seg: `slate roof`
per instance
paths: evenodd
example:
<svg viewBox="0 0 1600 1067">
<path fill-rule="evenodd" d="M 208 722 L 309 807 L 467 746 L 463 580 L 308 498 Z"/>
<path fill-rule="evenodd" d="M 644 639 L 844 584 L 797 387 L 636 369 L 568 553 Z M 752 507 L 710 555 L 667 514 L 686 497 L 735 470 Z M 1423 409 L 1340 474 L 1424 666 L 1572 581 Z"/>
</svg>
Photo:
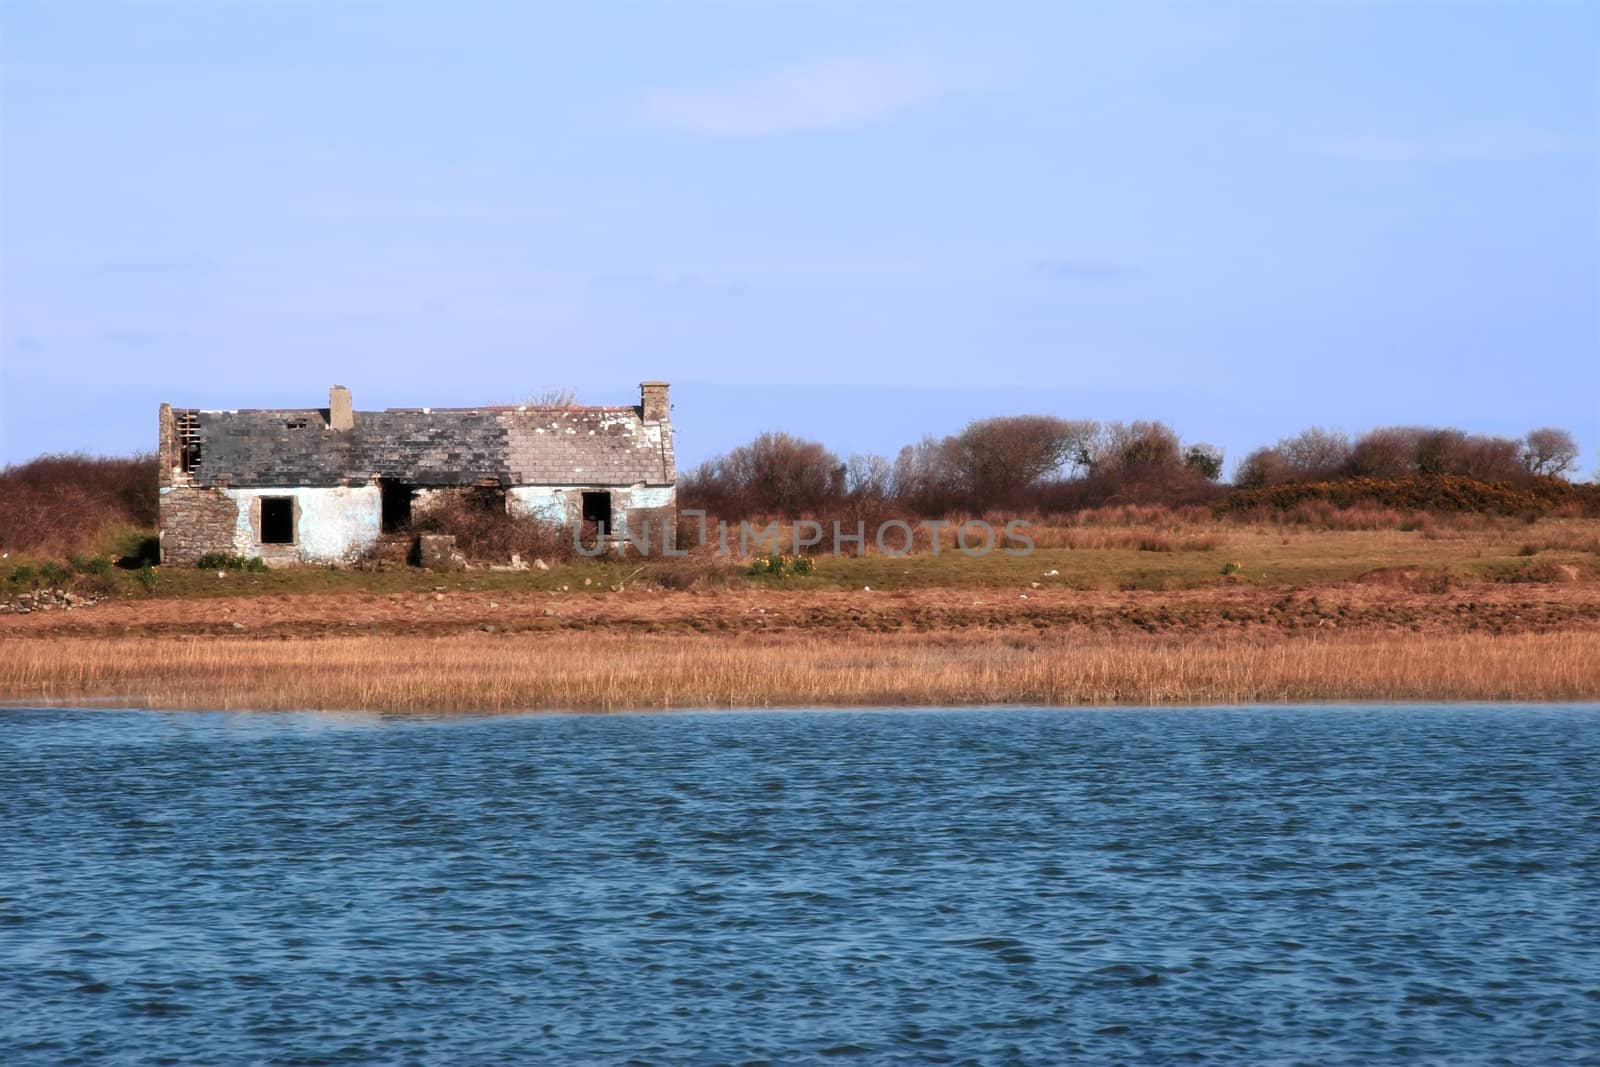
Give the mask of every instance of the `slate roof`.
<svg viewBox="0 0 1600 1067">
<path fill-rule="evenodd" d="M 352 430 L 330 431 L 326 409 L 198 411 L 200 461 L 192 477 L 200 486 L 283 487 L 364 484 L 376 476 L 416 485 L 452 486 L 496 481 L 503 485 L 672 485 L 675 479 L 671 424 L 642 421 L 638 407 L 556 408 L 396 409 L 355 413 Z"/>
</svg>

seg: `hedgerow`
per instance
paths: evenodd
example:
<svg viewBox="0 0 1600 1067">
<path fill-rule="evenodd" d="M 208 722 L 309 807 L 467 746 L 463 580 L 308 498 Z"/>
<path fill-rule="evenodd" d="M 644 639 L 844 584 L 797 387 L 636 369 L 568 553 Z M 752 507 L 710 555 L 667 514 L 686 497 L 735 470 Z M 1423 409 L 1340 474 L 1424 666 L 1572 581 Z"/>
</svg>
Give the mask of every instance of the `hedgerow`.
<svg viewBox="0 0 1600 1067">
<path fill-rule="evenodd" d="M 1483 481 L 1462 476 L 1440 475 L 1389 479 L 1361 477 L 1305 482 L 1293 482 L 1252 489 L 1235 490 L 1212 504 L 1213 512 L 1220 516 L 1241 515 L 1261 510 L 1286 511 L 1307 503 L 1324 503 L 1343 508 L 1366 505 L 1412 512 L 1466 512 L 1545 516 L 1555 514 L 1600 515 L 1600 484 L 1572 483 L 1556 477 L 1537 476 L 1518 483 Z"/>
</svg>

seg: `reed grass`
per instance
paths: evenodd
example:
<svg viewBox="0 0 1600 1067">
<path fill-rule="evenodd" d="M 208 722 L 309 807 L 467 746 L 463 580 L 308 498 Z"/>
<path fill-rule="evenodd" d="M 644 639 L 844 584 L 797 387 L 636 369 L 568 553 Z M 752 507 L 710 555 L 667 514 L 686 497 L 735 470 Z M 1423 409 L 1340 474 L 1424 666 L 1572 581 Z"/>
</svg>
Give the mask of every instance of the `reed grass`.
<svg viewBox="0 0 1600 1067">
<path fill-rule="evenodd" d="M 334 637 L 288 641 L 246 637 L 11 638 L 0 661 L 0 701 L 54 703 L 109 701 L 128 706 L 204 709 L 357 709 L 407 711 L 593 710 L 786 706 L 1209 704 L 1352 701 L 1568 701 L 1600 698 L 1600 632 L 1554 632 L 1497 636 L 1379 633 L 1263 639 L 1122 637 L 1014 632 L 977 635 L 779 635 L 752 637 L 629 635 L 597 633 Z"/>
</svg>

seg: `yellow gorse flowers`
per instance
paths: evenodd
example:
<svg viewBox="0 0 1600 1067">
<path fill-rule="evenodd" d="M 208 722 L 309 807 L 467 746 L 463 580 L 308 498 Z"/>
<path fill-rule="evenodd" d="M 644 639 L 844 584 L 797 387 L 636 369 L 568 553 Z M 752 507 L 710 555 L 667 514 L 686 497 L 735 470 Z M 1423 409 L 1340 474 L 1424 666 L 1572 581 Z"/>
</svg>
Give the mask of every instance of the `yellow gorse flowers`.
<svg viewBox="0 0 1600 1067">
<path fill-rule="evenodd" d="M 815 573 L 816 565 L 814 558 L 802 555 L 773 554 L 755 557 L 750 568 L 750 574 L 784 577 L 800 575 L 809 575 Z"/>
</svg>

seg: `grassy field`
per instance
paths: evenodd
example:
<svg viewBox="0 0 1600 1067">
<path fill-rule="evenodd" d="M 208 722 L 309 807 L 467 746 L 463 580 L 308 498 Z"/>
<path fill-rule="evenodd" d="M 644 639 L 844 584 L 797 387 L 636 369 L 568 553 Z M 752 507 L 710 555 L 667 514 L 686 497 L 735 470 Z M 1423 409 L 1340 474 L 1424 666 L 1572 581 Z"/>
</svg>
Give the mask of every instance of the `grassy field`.
<svg viewBox="0 0 1600 1067">
<path fill-rule="evenodd" d="M 458 573 L 307 568 L 258 574 L 161 567 L 145 587 L 128 571 L 100 576 L 110 597 L 89 608 L 0 615 L 0 701 L 97 701 L 163 707 L 479 710 L 976 703 L 1219 703 L 1356 700 L 1600 700 L 1600 520 L 1505 520 L 1406 530 L 1316 530 L 1292 526 L 1213 523 L 1164 528 L 1132 526 L 1051 531 L 1031 556 L 970 558 L 950 549 L 903 558 L 821 559 L 812 575 L 781 578 L 751 574 L 748 561 L 605 562 L 523 571 L 477 569 Z"/>
<path fill-rule="evenodd" d="M 383 593 L 435 591 L 551 591 L 615 587 L 840 589 L 1029 588 L 1033 581 L 1076 590 L 1180 590 L 1243 584 L 1262 588 L 1303 587 L 1348 581 L 1382 568 L 1416 569 L 1469 581 L 1537 581 L 1553 565 L 1573 566 L 1586 576 L 1600 572 L 1600 520 L 1558 519 L 1527 523 L 1513 519 L 1477 519 L 1467 524 L 1406 530 L 1318 530 L 1301 527 L 1227 523 L 1180 526 L 1039 530 L 1039 546 L 1023 558 L 998 551 L 976 559 L 947 544 L 937 554 L 924 550 L 899 559 L 874 553 L 863 558 L 818 556 L 815 574 L 781 578 L 751 574 L 749 562 L 698 553 L 685 560 L 609 560 L 556 564 L 548 570 L 475 569 L 442 575 L 405 567 L 386 569 L 300 567 L 260 573 L 203 571 L 193 567 L 155 567 L 147 590 L 134 572 L 114 570 L 104 578 L 107 592 L 122 598 L 240 596 L 313 593 Z M 18 558 L 0 564 L 0 576 L 19 565 L 37 568 L 43 561 Z"/>
</svg>

